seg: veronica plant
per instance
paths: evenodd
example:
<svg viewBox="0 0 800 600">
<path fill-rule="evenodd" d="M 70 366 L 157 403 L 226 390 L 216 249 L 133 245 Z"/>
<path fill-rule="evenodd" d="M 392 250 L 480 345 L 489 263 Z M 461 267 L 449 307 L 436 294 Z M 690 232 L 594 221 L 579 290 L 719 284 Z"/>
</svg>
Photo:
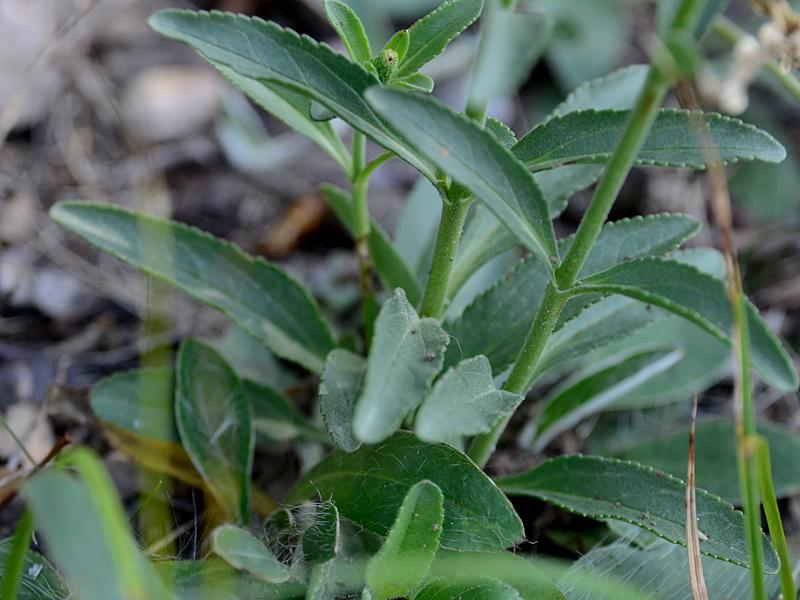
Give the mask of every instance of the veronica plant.
<svg viewBox="0 0 800 600">
<path fill-rule="evenodd" d="M 184 340 L 173 368 L 144 369 L 113 375 L 93 388 L 90 401 L 111 442 L 147 466 L 205 490 L 221 525 L 209 536 L 208 559 L 159 563 L 118 561 L 134 547 L 112 499 L 98 512 L 85 511 L 91 480 L 104 489 L 91 458 L 80 454 L 79 478 L 57 469 L 45 470 L 26 486 L 32 517 L 71 585 L 82 598 L 126 597 L 126 581 L 150 597 L 192 597 L 203 588 L 208 597 L 315 599 L 564 598 L 599 581 L 595 565 L 614 558 L 609 572 L 627 579 L 636 560 L 652 569 L 657 551 L 683 569 L 677 547 L 685 544 L 685 485 L 666 471 L 685 472 L 685 460 L 657 468 L 605 456 L 559 455 L 528 471 L 492 480 L 483 470 L 503 432 L 529 391 L 552 384 L 518 440 L 536 453 L 586 418 L 608 410 L 661 405 L 708 386 L 724 374 L 734 324 L 719 253 L 711 249 L 679 249 L 700 227 L 687 215 L 670 213 L 606 222 L 622 185 L 633 165 L 704 170 L 708 161 L 702 140 L 710 139 L 723 162 L 784 160 L 786 150 L 769 134 L 733 118 L 660 108 L 670 87 L 692 70 L 697 22 L 708 23 L 720 3 L 685 0 L 675 5 L 650 66 L 631 66 L 579 87 L 545 119 L 519 139 L 506 124 L 486 116 L 490 97 L 514 91 L 544 49 L 553 24 L 550 16 L 507 1 L 450 0 L 377 48 L 354 11 L 340 0 L 325 0 L 325 11 L 347 54 L 273 23 L 222 12 L 163 11 L 149 21 L 157 32 L 189 46 L 253 101 L 327 152 L 351 181 L 348 190 L 325 185 L 323 194 L 353 239 L 360 263 L 363 315 L 359 344 L 342 343 L 304 286 L 279 267 L 189 226 L 105 204 L 61 201 L 51 211 L 54 221 L 104 251 L 216 309 L 277 356 L 319 378 L 319 415 L 309 419 L 277 388 L 250 380 L 213 347 L 196 339 Z M 507 552 L 525 539 L 525 526 L 507 496 L 528 496 L 647 537 L 648 544 L 607 547 L 569 572 Z M 743 514 L 711 492 L 697 490 L 698 528 L 711 589 L 747 598 L 752 555 Z M 255 446 L 295 438 L 331 447 L 330 453 L 302 475 L 278 509 L 251 483 Z M 466 113 L 459 113 L 430 96 L 435 82 L 420 70 L 483 14 L 481 39 Z M 394 240 L 369 217 L 369 179 L 380 165 L 397 157 L 421 174 Z M 782 345 L 749 302 L 745 307 L 753 369 L 780 393 L 798 390 L 798 376 Z M 575 234 L 558 240 L 552 224 L 574 193 L 598 183 Z M 96 564 L 72 557 L 63 538 L 80 517 L 97 530 Z M 769 538 L 757 531 L 759 572 L 774 574 L 783 566 Z M 75 498 L 75 515 L 52 512 L 49 493 L 59 484 Z M 641 598 L 643 592 L 616 583 L 608 579 L 609 598 Z M 89 570 L 111 561 L 106 589 L 98 593 Z M 512 260 L 508 273 L 485 286 L 480 274 Z M 352 128 L 349 149 L 330 122 L 336 117 Z M 656 574 L 644 592 L 660 599 Z M 773 453 L 796 441 L 790 436 L 773 444 Z M 253 512 L 267 517 L 260 528 L 251 528 Z M 647 456 L 647 448 L 628 449 L 629 456 Z"/>
</svg>

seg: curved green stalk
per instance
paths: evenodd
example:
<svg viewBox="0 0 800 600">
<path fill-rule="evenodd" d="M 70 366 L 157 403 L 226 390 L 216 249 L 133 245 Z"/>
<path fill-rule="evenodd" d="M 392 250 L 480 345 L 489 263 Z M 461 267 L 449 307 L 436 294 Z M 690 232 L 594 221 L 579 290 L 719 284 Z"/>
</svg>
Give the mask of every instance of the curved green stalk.
<svg viewBox="0 0 800 600">
<path fill-rule="evenodd" d="M 26 511 L 18 523 L 14 535 L 11 548 L 6 560 L 0 592 L 0 600 L 16 600 L 23 569 L 27 552 L 33 532 L 33 522 L 30 513 Z"/>
</svg>

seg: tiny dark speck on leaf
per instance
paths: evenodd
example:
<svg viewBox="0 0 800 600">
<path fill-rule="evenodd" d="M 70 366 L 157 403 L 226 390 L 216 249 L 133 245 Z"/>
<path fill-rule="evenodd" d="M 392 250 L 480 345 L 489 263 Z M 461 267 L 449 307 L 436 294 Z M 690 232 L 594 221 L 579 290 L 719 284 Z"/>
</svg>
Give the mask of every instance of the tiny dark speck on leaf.
<svg viewBox="0 0 800 600">
<path fill-rule="evenodd" d="M 427 352 L 424 356 L 424 360 L 429 362 L 434 360 L 436 356 L 435 352 Z"/>
</svg>

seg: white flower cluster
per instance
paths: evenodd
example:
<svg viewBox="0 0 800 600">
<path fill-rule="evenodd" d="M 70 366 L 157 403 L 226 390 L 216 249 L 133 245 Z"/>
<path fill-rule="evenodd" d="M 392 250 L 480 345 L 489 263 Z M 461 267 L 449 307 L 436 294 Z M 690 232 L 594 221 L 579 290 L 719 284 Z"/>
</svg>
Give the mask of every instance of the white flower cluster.
<svg viewBox="0 0 800 600">
<path fill-rule="evenodd" d="M 742 37 L 736 44 L 733 51 L 733 63 L 728 72 L 722 79 L 710 73 L 704 73 L 699 82 L 699 88 L 702 95 L 707 101 L 715 102 L 721 110 L 727 113 L 737 115 L 745 111 L 749 103 L 748 89 L 759 73 L 764 64 L 771 60 L 777 60 L 785 71 L 800 67 L 800 17 L 792 9 L 786 0 L 749 0 L 755 9 L 770 18 L 759 29 L 757 39 L 748 35 Z"/>
</svg>

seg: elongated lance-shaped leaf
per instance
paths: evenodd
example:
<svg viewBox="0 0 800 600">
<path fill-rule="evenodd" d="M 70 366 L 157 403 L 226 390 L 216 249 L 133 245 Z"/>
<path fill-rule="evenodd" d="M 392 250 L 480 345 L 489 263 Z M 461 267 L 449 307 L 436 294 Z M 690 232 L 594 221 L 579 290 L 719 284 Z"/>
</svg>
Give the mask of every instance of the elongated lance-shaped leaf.
<svg viewBox="0 0 800 600">
<path fill-rule="evenodd" d="M 481 14 L 484 0 L 449 0 L 432 12 L 416 22 L 408 29 L 409 37 L 409 45 L 404 57 L 399 66 L 396 76 L 400 78 L 412 75 L 422 67 L 442 53 L 449 43 L 473 23 Z"/>
<path fill-rule="evenodd" d="M 631 523 L 673 543 L 685 545 L 685 484 L 680 479 L 637 463 L 599 457 L 575 455 L 552 459 L 530 471 L 498 480 L 498 485 L 509 494 L 535 497 L 581 515 L 597 519 L 612 519 Z M 749 566 L 748 550 L 745 541 L 745 524 L 743 515 L 729 504 L 703 490 L 697 489 L 698 527 L 703 534 L 700 544 L 702 553 L 743 566 Z M 763 535 L 764 565 L 768 572 L 776 572 L 778 567 L 777 557 L 768 538 Z"/>
<path fill-rule="evenodd" d="M 547 395 L 541 410 L 523 434 L 525 445 L 531 444 L 536 452 L 540 451 L 556 436 L 577 424 L 582 420 L 607 408 L 629 391 L 656 375 L 665 371 L 678 362 L 683 353 L 678 349 L 656 349 L 636 350 L 615 356 L 584 371 L 580 371 Z"/>
<path fill-rule="evenodd" d="M 628 120 L 629 112 L 614 110 L 587 110 L 574 112 L 555 118 L 533 129 L 512 148 L 512 152 L 531 169 L 541 170 L 567 164 L 582 163 L 605 163 L 617 147 Z M 665 109 L 660 112 L 636 160 L 636 164 L 701 169 L 706 167 L 705 151 L 696 131 L 697 116 L 690 112 Z M 754 160 L 777 163 L 785 160 L 786 152 L 783 146 L 769 134 L 739 120 L 716 114 L 705 114 L 701 117 L 714 144 L 714 149 L 724 164 Z"/>
<path fill-rule="evenodd" d="M 241 382 L 233 371 L 213 349 L 193 339 L 187 339 L 181 346 L 178 357 L 177 388 L 175 408 L 177 426 L 185 449 L 222 509 L 231 517 L 243 522 L 249 521 L 250 483 L 254 449 L 254 439 L 251 408 L 245 397 Z"/>
<path fill-rule="evenodd" d="M 445 516 L 440 543 L 445 548 L 466 551 L 490 551 L 510 547 L 520 540 L 523 534 L 522 523 L 508 500 L 488 477 L 465 455 L 448 444 L 427 444 L 408 432 L 399 432 L 388 440 L 375 446 L 365 446 L 350 454 L 337 450 L 304 475 L 289 494 L 287 502 L 296 502 L 316 496 L 335 502 L 342 516 L 357 523 L 370 532 L 386 536 L 407 492 L 421 480 L 431 480 L 442 490 Z"/>
<path fill-rule="evenodd" d="M 353 434 L 353 417 L 367 367 L 367 362 L 363 357 L 344 349 L 336 349 L 329 354 L 324 367 L 319 389 L 320 409 L 326 428 L 337 446 L 347 452 L 355 452 L 362 444 Z"/>
<path fill-rule="evenodd" d="M 429 441 L 452 441 L 465 436 L 470 436 L 488 432 L 500 418 L 512 413 L 522 400 L 522 396 L 497 389 L 492 378 L 491 367 L 485 356 L 478 356 L 463 361 L 458 365 L 447 372 L 438 380 L 416 415 L 415 432 L 421 439 Z"/>
<path fill-rule="evenodd" d="M 467 357 L 483 354 L 489 358 L 494 373 L 501 373 L 517 356 L 535 316 L 547 282 L 547 270 L 539 257 L 534 255 L 518 263 L 511 272 L 494 286 L 476 298 L 457 319 L 447 324 L 447 329 L 458 342 L 451 345 L 447 363 L 452 365 L 460 356 Z M 679 214 L 665 214 L 623 220 L 605 225 L 592 250 L 584 268 L 586 273 L 607 268 L 624 259 L 651 254 L 660 254 L 677 248 L 697 231 L 698 223 L 693 218 Z M 562 244 L 562 251 L 572 243 L 568 237 Z M 626 325 L 633 325 L 629 319 Z"/>
<path fill-rule="evenodd" d="M 644 84 L 650 68 L 648 65 L 629 65 L 602 77 L 581 84 L 570 93 L 565 100 L 554 109 L 545 121 L 577 111 L 588 110 L 628 110 L 633 108 Z"/>
<path fill-rule="evenodd" d="M 167 220 L 105 204 L 85 202 L 60 202 L 50 210 L 53 220 L 92 244 L 144 272 L 174 285 L 194 298 L 222 311 L 245 330 L 280 356 L 304 366 L 320 373 L 325 355 L 335 346 L 330 331 L 321 315 L 318 306 L 301 285 L 279 268 L 261 259 L 249 256 L 236 246 L 193 228 Z"/>
<path fill-rule="evenodd" d="M 384 118 L 394 126 L 398 133 L 445 173 L 474 193 L 525 246 L 543 256 L 551 272 L 553 259 L 558 260 L 558 254 L 547 202 L 532 176 L 519 161 L 512 156 L 492 134 L 482 129 L 462 115 L 457 114 L 434 99 L 385 88 L 373 88 L 366 93 L 369 101 Z"/>
<path fill-rule="evenodd" d="M 414 600 L 451 600 L 456 598 L 460 600 L 521 600 L 519 593 L 512 587 L 495 578 L 487 577 L 471 577 L 462 582 L 454 578 L 449 580 L 445 579 L 439 579 L 427 585 L 414 596 Z"/>
<path fill-rule="evenodd" d="M 670 260 L 653 257 L 645 257 L 620 264 L 582 280 L 582 286 L 585 291 L 622 294 L 644 302 L 651 303 L 692 321 L 729 344 L 733 323 L 730 305 L 723 282 L 701 272 L 693 266 Z M 747 313 L 750 334 L 753 364 L 767 382 L 780 390 L 788 392 L 798 390 L 798 374 L 783 346 L 760 317 L 756 308 L 748 302 Z"/>
<path fill-rule="evenodd" d="M 350 6 L 339 0 L 325 0 L 324 5 L 326 14 L 330 22 L 343 42 L 352 60 L 357 63 L 362 64 L 372 58 L 372 52 L 369 41 L 362 22 Z"/>
<path fill-rule="evenodd" d="M 237 569 L 245 571 L 257 578 L 267 582 L 276 583 L 287 581 L 290 576 L 289 570 L 274 556 L 263 542 L 244 529 L 230 525 L 223 525 L 214 530 L 211 537 L 212 548 L 215 553 L 229 564 Z"/>
<path fill-rule="evenodd" d="M 717 420 L 698 422 L 696 434 L 696 460 L 697 480 L 699 486 L 732 502 L 740 504 L 740 491 L 735 459 L 736 443 L 733 423 Z M 643 463 L 676 475 L 682 474 L 686 467 L 688 440 L 688 427 L 682 427 L 657 435 L 651 435 L 611 452 L 618 457 Z M 773 460 L 773 479 L 777 496 L 781 498 L 796 494 L 800 489 L 800 473 L 796 466 L 796 457 L 800 455 L 800 436 L 788 429 L 761 422 L 758 427 L 758 433 L 768 442 Z"/>
<path fill-rule="evenodd" d="M 371 559 L 367 567 L 366 580 L 375 600 L 388 600 L 394 598 L 408 596 L 423 579 L 428 571 L 438 549 L 444 515 L 442 491 L 431 481 L 421 481 L 412 487 L 406 495 L 395 520 L 381 549 L 376 556 Z"/>
<path fill-rule="evenodd" d="M 400 427 L 406 416 L 420 404 L 429 391 L 431 383 L 443 364 L 444 351 L 450 339 L 435 319 L 419 317 L 402 290 L 398 289 L 383 306 L 375 322 L 375 329 L 362 390 L 354 413 L 353 428 L 356 439 L 366 443 L 376 443 L 384 440 Z"/>
<path fill-rule="evenodd" d="M 149 22 L 153 29 L 169 38 L 189 45 L 214 67 L 226 67 L 257 84 L 262 81 L 285 86 L 297 91 L 320 103 L 355 128 L 363 132 L 377 143 L 396 153 L 429 177 L 434 177 L 431 169 L 416 158 L 417 154 L 400 142 L 364 99 L 365 90 L 379 83 L 375 76 L 325 45 L 271 22 L 230 13 L 176 10 L 165 10 L 153 15 Z"/>
</svg>

